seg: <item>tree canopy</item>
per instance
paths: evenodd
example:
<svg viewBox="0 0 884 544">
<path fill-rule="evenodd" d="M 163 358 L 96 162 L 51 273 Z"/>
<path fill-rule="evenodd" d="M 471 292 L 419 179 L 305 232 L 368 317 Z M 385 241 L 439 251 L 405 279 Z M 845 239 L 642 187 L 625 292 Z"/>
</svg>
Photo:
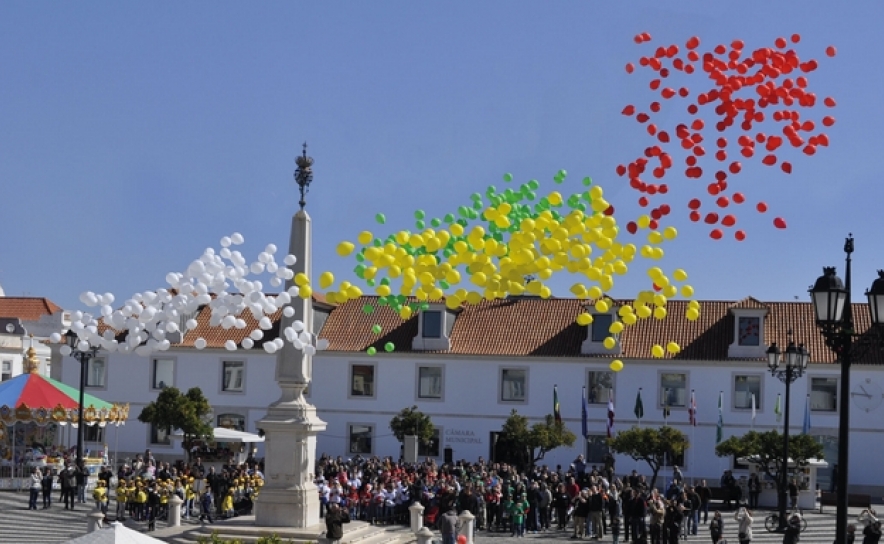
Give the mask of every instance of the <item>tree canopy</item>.
<svg viewBox="0 0 884 544">
<path fill-rule="evenodd" d="M 195 387 L 182 394 L 180 390 L 174 387 L 167 387 L 160 392 L 156 400 L 148 404 L 138 416 L 138 421 L 155 425 L 156 427 L 170 430 L 179 429 L 184 435 L 183 446 L 189 454 L 191 443 L 196 439 L 212 438 L 214 427 L 208 417 L 213 409 L 199 387 Z"/>
<path fill-rule="evenodd" d="M 751 431 L 742 436 L 733 436 L 720 443 L 716 447 L 716 455 L 720 457 L 731 456 L 738 458 L 744 458 L 749 462 L 758 465 L 760 471 L 765 473 L 776 482 L 778 491 L 781 491 L 781 470 L 784 464 L 782 455 L 783 435 L 775 429 L 764 432 Z M 807 466 L 808 460 L 813 458 L 822 459 L 823 455 L 823 446 L 812 437 L 804 434 L 789 436 L 789 456 L 793 464 L 799 467 Z"/>
<path fill-rule="evenodd" d="M 690 445 L 685 435 L 674 427 L 668 426 L 657 428 L 650 427 L 640 428 L 634 427 L 620 432 L 614 437 L 608 440 L 609 446 L 614 452 L 627 455 L 638 461 L 645 461 L 652 470 L 652 477 L 650 483 L 651 489 L 655 486 L 658 473 L 667 458 L 671 460 L 683 455 L 686 450 Z"/>
<path fill-rule="evenodd" d="M 510 415 L 504 423 L 502 429 L 502 439 L 504 443 L 498 445 L 511 448 L 515 453 L 513 461 L 520 465 L 534 464 L 544 458 L 545 454 L 552 450 L 562 446 L 572 446 L 576 440 L 576 435 L 561 422 L 556 422 L 552 414 L 546 415 L 543 422 L 539 422 L 529 427 L 528 418 L 519 414 L 514 408 Z"/>
<path fill-rule="evenodd" d="M 428 443 L 433 437 L 435 428 L 429 416 L 419 411 L 417 406 L 403 409 L 391 419 L 389 426 L 395 437 L 402 443 L 405 436 L 412 435 L 416 436 L 421 443 Z"/>
</svg>

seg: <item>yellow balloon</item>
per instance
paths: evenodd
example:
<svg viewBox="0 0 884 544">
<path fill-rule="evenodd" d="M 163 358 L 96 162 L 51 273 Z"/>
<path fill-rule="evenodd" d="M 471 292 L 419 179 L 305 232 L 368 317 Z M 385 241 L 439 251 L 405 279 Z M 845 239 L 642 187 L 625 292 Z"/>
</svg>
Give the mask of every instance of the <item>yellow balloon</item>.
<svg viewBox="0 0 884 544">
<path fill-rule="evenodd" d="M 639 306 L 636 312 L 639 318 L 646 319 L 652 315 L 652 310 L 647 306 L 641 305 L 643 306 Z"/>
<path fill-rule="evenodd" d="M 654 345 L 652 348 L 651 353 L 652 351 L 652 356 L 656 358 L 662 358 L 664 355 L 664 348 L 660 345 Z"/>
<path fill-rule="evenodd" d="M 308 285 L 310 283 L 309 278 L 305 275 L 307 274 L 301 273 L 299 271 L 299 273 L 295 275 L 294 280 L 295 285 L 300 286 Z"/>
<path fill-rule="evenodd" d="M 331 272 L 327 271 L 321 274 L 319 278 L 319 284 L 322 289 L 326 289 L 331 286 L 334 282 L 334 276 Z"/>
<path fill-rule="evenodd" d="M 656 319 L 661 320 L 665 319 L 667 315 L 667 311 L 666 308 L 662 307 L 658 307 L 654 309 L 653 314 Z"/>
<path fill-rule="evenodd" d="M 595 307 L 596 311 L 600 313 L 605 313 L 608 311 L 609 307 L 608 302 L 604 299 L 600 299 L 596 302 Z"/>
<path fill-rule="evenodd" d="M 549 194 L 547 198 L 550 204 L 554 206 L 560 206 L 563 202 L 561 193 L 554 191 Z"/>
<path fill-rule="evenodd" d="M 400 317 L 404 320 L 406 320 L 410 318 L 412 314 L 412 310 L 411 307 L 407 306 L 403 306 L 400 311 L 399 313 Z"/>
<path fill-rule="evenodd" d="M 688 285 L 684 285 L 681 289 L 681 294 L 686 298 L 693 296 L 694 292 L 694 290 L 692 286 Z"/>
<path fill-rule="evenodd" d="M 624 327 L 623 323 L 619 321 L 615 321 L 610 325 L 609 330 L 610 334 L 618 334 L 622 332 Z"/>
<path fill-rule="evenodd" d="M 604 341 L 603 342 L 604 347 L 609 350 L 613 349 L 616 345 L 616 340 L 612 337 L 606 337 Z"/>
<path fill-rule="evenodd" d="M 312 288 L 308 285 L 302 285 L 299 289 L 299 296 L 304 299 L 308 299 L 311 297 L 312 293 Z"/>
<path fill-rule="evenodd" d="M 358 240 L 360 244 L 365 245 L 369 244 L 373 238 L 373 234 L 369 231 L 362 231 L 358 236 Z"/>
<path fill-rule="evenodd" d="M 619 372 L 623 369 L 624 365 L 622 361 L 618 359 L 615 359 L 615 360 L 611 362 L 610 367 L 611 370 L 615 372 Z"/>
<path fill-rule="evenodd" d="M 376 293 L 380 296 L 385 297 L 390 295 L 391 293 L 391 288 L 387 285 L 379 285 L 376 289 Z"/>
<path fill-rule="evenodd" d="M 686 271 L 682 269 L 677 269 L 673 272 L 673 276 L 675 280 L 680 282 L 685 281 L 688 277 L 688 275 Z"/>
<path fill-rule="evenodd" d="M 699 317 L 699 312 L 696 308 L 691 308 L 687 310 L 686 315 L 686 319 L 689 321 L 696 321 Z"/>
<path fill-rule="evenodd" d="M 355 247 L 353 243 L 346 241 L 341 241 L 338 245 L 336 250 L 339 256 L 345 257 L 351 254 Z"/>
<path fill-rule="evenodd" d="M 593 316 L 590 314 L 585 312 L 578 315 L 576 320 L 579 325 L 583 326 L 587 326 L 593 322 Z"/>
<path fill-rule="evenodd" d="M 680 352 L 681 350 L 680 345 L 675 342 L 669 342 L 666 347 L 667 351 L 672 354 L 676 354 Z"/>
<path fill-rule="evenodd" d="M 635 314 L 628 314 L 622 317 L 622 319 L 624 324 L 629 325 L 633 325 L 637 322 L 637 318 Z"/>
</svg>

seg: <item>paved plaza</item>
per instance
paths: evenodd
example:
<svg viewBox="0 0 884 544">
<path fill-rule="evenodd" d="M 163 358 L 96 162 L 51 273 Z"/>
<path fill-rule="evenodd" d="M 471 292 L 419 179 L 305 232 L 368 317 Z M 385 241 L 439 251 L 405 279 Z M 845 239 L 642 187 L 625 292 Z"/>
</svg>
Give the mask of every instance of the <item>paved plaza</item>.
<svg viewBox="0 0 884 544">
<path fill-rule="evenodd" d="M 59 503 L 54 503 L 50 509 L 31 511 L 27 509 L 28 496 L 26 492 L 6 492 L 0 492 L 0 543 L 50 544 L 63 542 L 84 534 L 87 529 L 86 515 L 92 509 L 91 501 L 73 511 L 67 510 Z M 830 544 L 834 541 L 835 507 L 827 507 L 821 515 L 818 510 L 804 512 L 808 522 L 808 530 L 801 535 L 801 543 L 821 543 Z M 571 531 L 553 531 L 534 534 L 527 534 L 522 538 L 514 538 L 508 533 L 479 531 L 476 535 L 475 544 L 514 544 L 528 540 L 545 541 L 570 541 Z M 755 516 L 753 544 L 781 544 L 783 535 L 768 533 L 764 528 L 764 518 L 769 512 L 760 510 Z M 725 521 L 725 537 L 729 544 L 737 544 L 737 525 L 730 512 L 723 512 Z M 700 533 L 683 542 L 710 543 L 708 530 L 702 525 Z M 854 523 L 861 509 L 850 508 L 850 522 Z M 128 526 L 142 530 L 146 528 L 144 524 L 127 521 Z M 188 528 L 193 527 L 197 522 L 191 520 L 181 522 Z M 611 542 L 610 536 L 606 536 L 601 542 Z M 164 523 L 160 522 L 157 529 L 164 529 Z M 168 534 L 168 530 L 162 530 L 159 534 Z M 877 511 L 884 510 L 878 505 Z M 220 527 L 224 522 L 216 523 Z"/>
</svg>

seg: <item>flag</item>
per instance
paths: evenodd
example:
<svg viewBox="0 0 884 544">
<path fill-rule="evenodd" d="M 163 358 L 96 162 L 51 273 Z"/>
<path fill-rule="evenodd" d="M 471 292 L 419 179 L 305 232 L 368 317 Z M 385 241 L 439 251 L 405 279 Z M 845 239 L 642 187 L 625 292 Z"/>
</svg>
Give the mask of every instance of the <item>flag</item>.
<svg viewBox="0 0 884 544">
<path fill-rule="evenodd" d="M 780 423 L 782 416 L 781 397 L 778 393 L 775 405 L 774 412 L 776 415 L 776 421 Z"/>
<path fill-rule="evenodd" d="M 583 389 L 582 402 L 582 412 L 581 419 L 582 429 L 582 433 L 585 439 L 588 437 L 588 414 L 586 396 L 586 388 L 584 385 Z"/>
<path fill-rule="evenodd" d="M 554 419 L 557 424 L 561 424 L 562 422 L 560 410 L 560 407 L 557 390 L 557 385 L 554 385 Z"/>
<path fill-rule="evenodd" d="M 696 417 L 697 409 L 695 398 L 694 390 L 692 390 L 691 395 L 689 411 L 689 422 L 691 426 L 697 426 L 697 421 Z"/>
<path fill-rule="evenodd" d="M 810 395 L 808 394 L 806 398 L 806 402 L 804 418 L 803 427 L 803 434 L 807 435 L 810 431 L 811 427 L 810 410 Z"/>
<path fill-rule="evenodd" d="M 640 420 L 643 418 L 644 412 L 642 399 L 641 394 L 641 388 L 639 388 L 636 397 L 634 409 L 634 413 L 637 419 Z"/>
<path fill-rule="evenodd" d="M 670 415 L 669 396 L 669 390 L 668 388 L 664 390 L 664 405 L 663 410 L 664 424 L 666 424 L 666 421 Z"/>
<path fill-rule="evenodd" d="M 719 412 L 716 433 L 716 444 L 720 443 L 723 438 L 723 392 L 720 392 L 718 404 L 718 408 Z"/>
<path fill-rule="evenodd" d="M 751 409 L 752 423 L 754 427 L 754 425 L 756 417 L 756 399 L 754 393 L 752 393 L 751 396 Z"/>
<path fill-rule="evenodd" d="M 615 412 L 614 399 L 614 393 L 612 388 L 610 391 L 608 402 L 608 410 L 607 433 L 607 437 L 609 438 L 613 437 L 613 432 Z"/>
</svg>

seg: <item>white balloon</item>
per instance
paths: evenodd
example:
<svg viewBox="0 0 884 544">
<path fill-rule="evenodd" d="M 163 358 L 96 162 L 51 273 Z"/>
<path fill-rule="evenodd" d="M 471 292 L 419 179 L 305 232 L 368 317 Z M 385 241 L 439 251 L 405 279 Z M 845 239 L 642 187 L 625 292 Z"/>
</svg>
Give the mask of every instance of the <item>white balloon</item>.
<svg viewBox="0 0 884 544">
<path fill-rule="evenodd" d="M 225 348 L 230 351 L 234 351 L 238 348 L 237 347 L 236 343 L 232 340 L 227 340 L 225 343 Z"/>
<path fill-rule="evenodd" d="M 295 255 L 289 254 L 290 255 L 286 255 L 283 261 L 287 266 L 291 266 L 293 265 L 297 262 L 297 258 Z"/>
<path fill-rule="evenodd" d="M 220 250 L 219 254 L 222 258 L 229 259 L 231 256 L 231 251 L 229 248 L 225 247 Z"/>
<path fill-rule="evenodd" d="M 169 333 L 173 333 L 178 332 L 179 329 L 177 323 L 173 322 L 168 322 L 165 326 L 165 331 Z"/>
<path fill-rule="evenodd" d="M 192 330 L 197 328 L 198 327 L 198 323 L 196 319 L 190 319 L 186 321 L 186 326 L 188 330 Z"/>
<path fill-rule="evenodd" d="M 60 352 L 62 356 L 68 356 L 70 355 L 72 351 L 71 347 L 65 344 L 60 347 Z"/>
<path fill-rule="evenodd" d="M 254 342 L 251 338 L 247 337 L 241 341 L 241 347 L 244 349 L 252 349 L 254 346 Z"/>
<path fill-rule="evenodd" d="M 324 350 L 328 349 L 329 345 L 329 340 L 324 338 L 322 338 L 317 340 L 316 347 L 317 350 Z"/>
<path fill-rule="evenodd" d="M 304 345 L 299 339 L 295 338 L 290 340 L 294 348 L 298 350 L 302 350 L 304 347 Z"/>
<path fill-rule="evenodd" d="M 284 340 L 281 338 L 277 338 L 273 340 L 273 342 L 277 347 L 277 349 L 282 349 L 284 346 Z"/>
<path fill-rule="evenodd" d="M 289 317 L 290 317 L 294 316 L 295 312 L 294 308 L 290 306 L 286 306 L 283 310 L 283 312 L 284 316 Z"/>
<path fill-rule="evenodd" d="M 295 320 L 292 324 L 293 329 L 297 332 L 300 332 L 305 330 L 305 324 L 300 320 Z"/>
<path fill-rule="evenodd" d="M 240 318 L 237 318 L 235 322 L 235 328 L 240 330 L 245 328 L 247 326 L 246 321 Z"/>
<path fill-rule="evenodd" d="M 225 248 L 229 247 L 231 245 L 232 241 L 231 237 L 223 236 L 220 241 L 220 245 Z"/>
<path fill-rule="evenodd" d="M 265 252 L 261 252 L 258 256 L 258 262 L 265 263 L 269 263 L 272 259 L 271 255 L 269 253 Z"/>
<path fill-rule="evenodd" d="M 274 287 L 279 287 L 281 286 L 283 282 L 281 278 L 277 277 L 272 277 L 269 282 L 270 285 Z"/>
<path fill-rule="evenodd" d="M 304 353 L 307 355 L 311 355 L 309 356 L 315 355 L 316 351 L 315 347 L 311 345 L 307 345 L 304 349 Z"/>
<path fill-rule="evenodd" d="M 264 335 L 263 331 L 259 329 L 255 329 L 250 333 L 249 337 L 255 341 L 258 341 L 262 339 Z"/>
<path fill-rule="evenodd" d="M 266 316 L 265 316 L 260 319 L 259 323 L 259 327 L 263 330 L 268 330 L 272 328 L 272 323 L 270 319 Z"/>
<path fill-rule="evenodd" d="M 238 245 L 242 244 L 244 241 L 244 237 L 239 233 L 238 232 L 234 232 L 230 237 L 233 244 Z"/>
<path fill-rule="evenodd" d="M 277 347 L 274 343 L 270 342 L 267 342 L 262 345 L 267 353 L 272 354 L 276 352 L 278 348 Z"/>
<path fill-rule="evenodd" d="M 90 349 L 90 345 L 88 342 L 81 340 L 77 345 L 77 349 L 80 351 L 84 352 Z"/>
<path fill-rule="evenodd" d="M 173 287 L 177 287 L 179 283 L 180 279 L 178 275 L 174 273 L 170 273 L 166 275 L 166 281 L 169 285 Z"/>
<path fill-rule="evenodd" d="M 266 264 L 266 272 L 270 274 L 276 274 L 279 269 L 279 265 L 275 262 L 271 261 Z"/>
<path fill-rule="evenodd" d="M 275 244 L 269 243 L 265 248 L 265 252 L 266 252 L 272 255 L 276 253 L 277 251 L 277 247 Z"/>
<path fill-rule="evenodd" d="M 57 343 L 61 342 L 61 334 L 57 332 L 55 332 L 50 335 L 49 339 L 51 343 Z"/>
<path fill-rule="evenodd" d="M 204 349 L 207 345 L 207 341 L 203 338 L 201 337 L 196 339 L 194 343 L 194 347 L 199 350 L 200 350 Z"/>
</svg>

